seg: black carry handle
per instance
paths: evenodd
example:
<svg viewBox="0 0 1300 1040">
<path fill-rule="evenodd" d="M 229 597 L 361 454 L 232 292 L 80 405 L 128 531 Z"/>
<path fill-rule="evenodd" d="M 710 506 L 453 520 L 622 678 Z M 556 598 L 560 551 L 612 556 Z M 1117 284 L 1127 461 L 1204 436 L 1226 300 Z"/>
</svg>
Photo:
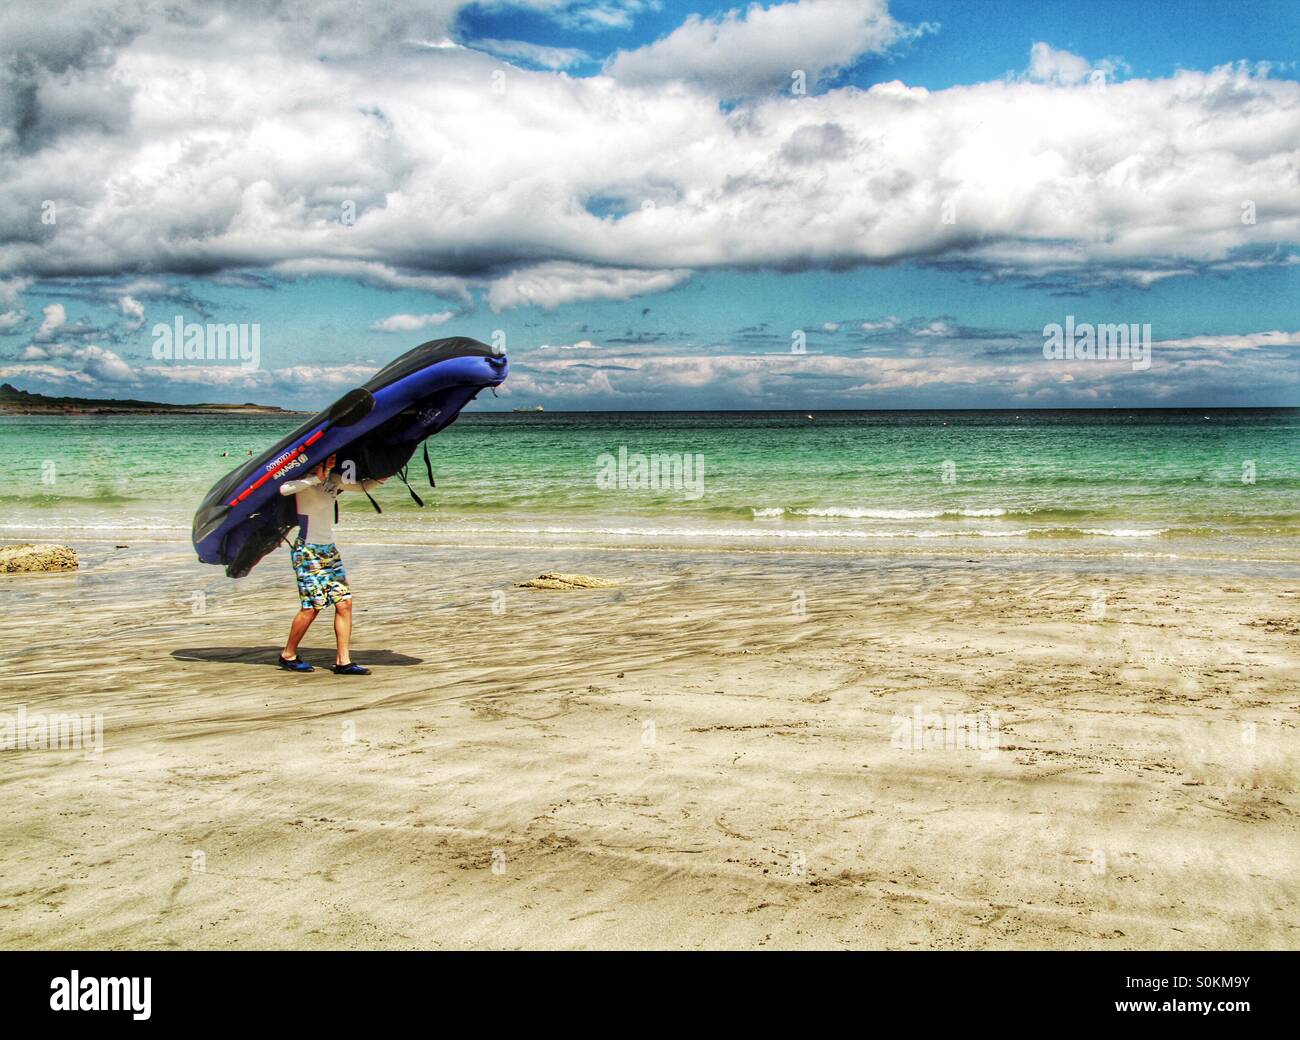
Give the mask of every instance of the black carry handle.
<svg viewBox="0 0 1300 1040">
<path fill-rule="evenodd" d="M 407 468 L 405 465 L 398 473 L 399 478 L 406 486 L 412 498 L 419 508 L 424 508 L 424 502 L 418 495 L 410 485 L 407 475 Z"/>
<path fill-rule="evenodd" d="M 355 388 L 346 394 L 331 406 L 327 414 L 328 421 L 334 426 L 345 427 L 354 425 L 369 415 L 375 405 L 375 400 L 371 392 L 363 388 Z"/>
</svg>

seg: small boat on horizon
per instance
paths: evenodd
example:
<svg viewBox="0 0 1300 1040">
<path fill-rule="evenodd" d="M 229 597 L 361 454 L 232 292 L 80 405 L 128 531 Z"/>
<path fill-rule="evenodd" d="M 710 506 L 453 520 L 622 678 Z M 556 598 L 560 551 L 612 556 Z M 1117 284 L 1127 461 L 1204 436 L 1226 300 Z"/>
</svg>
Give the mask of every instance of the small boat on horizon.
<svg viewBox="0 0 1300 1040">
<path fill-rule="evenodd" d="M 539 405 L 528 407 L 526 406 L 513 408 L 511 411 L 521 413 L 530 413 L 543 412 L 544 408 L 540 403 Z"/>
</svg>

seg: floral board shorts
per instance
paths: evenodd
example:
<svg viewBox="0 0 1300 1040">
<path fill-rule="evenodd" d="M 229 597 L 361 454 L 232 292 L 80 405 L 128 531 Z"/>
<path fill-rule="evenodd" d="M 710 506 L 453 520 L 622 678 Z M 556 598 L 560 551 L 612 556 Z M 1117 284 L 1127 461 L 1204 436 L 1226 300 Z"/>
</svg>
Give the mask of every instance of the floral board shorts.
<svg viewBox="0 0 1300 1040">
<path fill-rule="evenodd" d="M 336 544 L 305 543 L 300 538 L 291 545 L 291 558 L 297 580 L 302 609 L 323 609 L 328 605 L 350 600 L 352 596 L 339 552 Z"/>
</svg>

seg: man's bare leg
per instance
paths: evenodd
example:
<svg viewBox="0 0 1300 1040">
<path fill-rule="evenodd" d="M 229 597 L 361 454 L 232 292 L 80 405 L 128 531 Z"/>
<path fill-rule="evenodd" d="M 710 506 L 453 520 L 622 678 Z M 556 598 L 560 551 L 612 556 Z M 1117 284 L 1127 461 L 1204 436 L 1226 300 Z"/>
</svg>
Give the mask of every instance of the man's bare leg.
<svg viewBox="0 0 1300 1040">
<path fill-rule="evenodd" d="M 299 644 L 320 611 L 315 608 L 302 608 L 295 616 L 292 622 L 289 637 L 281 656 L 288 661 L 296 659 Z"/>
<path fill-rule="evenodd" d="M 341 666 L 350 664 L 350 640 L 352 629 L 352 600 L 341 600 L 335 604 L 334 629 L 337 643 L 336 664 Z"/>
</svg>

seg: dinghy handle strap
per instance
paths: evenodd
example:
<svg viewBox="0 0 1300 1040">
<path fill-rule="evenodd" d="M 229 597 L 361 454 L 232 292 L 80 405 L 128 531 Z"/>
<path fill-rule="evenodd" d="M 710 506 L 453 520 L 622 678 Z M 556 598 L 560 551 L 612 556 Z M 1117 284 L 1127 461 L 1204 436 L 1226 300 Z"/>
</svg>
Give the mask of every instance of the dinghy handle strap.
<svg viewBox="0 0 1300 1040">
<path fill-rule="evenodd" d="M 424 502 L 418 495 L 410 485 L 407 474 L 407 467 L 403 466 L 401 470 L 398 471 L 398 475 L 407 488 L 413 500 L 420 508 L 424 508 Z"/>
</svg>

